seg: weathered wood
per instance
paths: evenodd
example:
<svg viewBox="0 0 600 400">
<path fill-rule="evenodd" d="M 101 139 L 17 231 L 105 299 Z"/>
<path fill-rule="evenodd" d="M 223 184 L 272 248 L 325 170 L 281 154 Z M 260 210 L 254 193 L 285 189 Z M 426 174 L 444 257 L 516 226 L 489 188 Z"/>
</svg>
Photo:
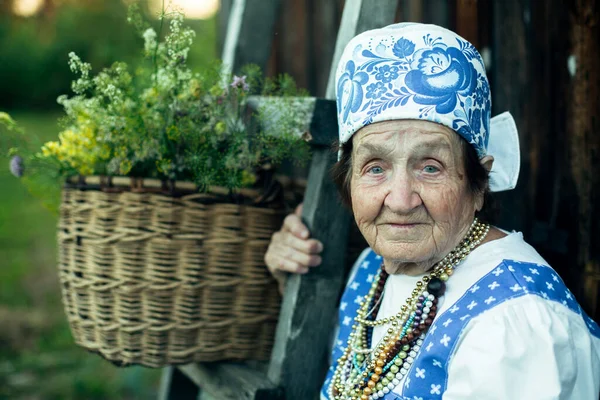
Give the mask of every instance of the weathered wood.
<svg viewBox="0 0 600 400">
<path fill-rule="evenodd" d="M 579 272 L 585 270 L 585 292 L 584 305 L 598 318 L 600 314 L 599 300 L 597 296 L 600 283 L 600 251 L 595 243 L 600 226 L 599 204 L 600 200 L 600 128 L 600 55 L 598 51 L 600 43 L 600 2 L 596 0 L 573 0 L 571 4 L 570 30 L 571 52 L 570 60 L 571 88 L 569 105 L 568 132 L 570 163 L 570 175 L 575 185 L 578 203 L 574 205 L 577 210 L 577 236 L 578 250 L 576 255 Z"/>
<path fill-rule="evenodd" d="M 532 78 L 528 73 L 528 39 L 530 32 L 530 22 L 526 17 L 530 15 L 529 0 L 494 0 L 493 45 L 493 67 L 491 75 L 494 84 L 492 92 L 494 109 L 500 111 L 511 111 L 519 130 L 521 153 L 521 170 L 518 185 L 513 191 L 497 193 L 496 196 L 501 207 L 499 211 L 499 224 L 502 228 L 528 232 L 531 222 L 528 217 L 531 213 L 532 194 L 529 177 L 530 160 L 529 156 L 530 138 L 533 133 L 530 118 L 529 83 Z"/>
<path fill-rule="evenodd" d="M 336 318 L 337 301 L 343 284 L 344 269 L 350 217 L 348 212 L 340 206 L 337 192 L 329 174 L 329 169 L 335 160 L 333 152 L 326 148 L 321 148 L 314 151 L 308 180 L 309 184 L 305 196 L 303 212 L 303 220 L 311 232 L 312 236 L 322 241 L 326 245 L 322 254 L 323 263 L 306 275 L 291 275 L 287 281 L 280 319 L 277 330 L 276 339 L 268 375 L 271 380 L 280 384 L 285 390 L 286 400 L 316 399 L 325 376 L 328 363 L 331 336 Z"/>
<path fill-rule="evenodd" d="M 162 371 L 158 397 L 158 400 L 194 400 L 198 399 L 200 393 L 200 389 L 197 384 L 176 367 L 165 367 Z"/>
<path fill-rule="evenodd" d="M 456 25 L 455 32 L 473 44 L 476 48 L 480 49 L 478 25 L 479 20 L 478 17 L 478 0 L 456 0 L 455 11 Z"/>
<path fill-rule="evenodd" d="M 423 22 L 427 23 L 434 24 L 448 28 L 450 28 L 449 5 L 449 0 L 427 0 L 423 6 Z"/>
<path fill-rule="evenodd" d="M 272 46 L 275 23 L 282 0 L 234 0 L 230 10 L 227 33 L 222 56 L 225 72 L 237 72 L 241 66 L 250 63 L 256 64 L 265 70 Z"/>
<path fill-rule="evenodd" d="M 337 32 L 343 10 L 338 1 L 308 0 L 309 6 L 308 12 L 310 16 L 308 31 L 310 46 L 308 53 L 307 73 L 311 75 L 309 80 L 310 84 L 307 89 L 317 97 L 323 98 L 325 95 L 330 71 L 332 63 L 332 55 L 335 49 Z"/>
<path fill-rule="evenodd" d="M 241 400 L 283 400 L 283 391 L 268 380 L 265 373 L 261 372 L 262 367 L 255 365 L 249 365 L 242 363 L 213 363 L 191 364 L 179 367 L 179 370 L 190 380 L 202 388 L 205 397 L 214 400 L 228 400 L 232 399 Z"/>
<path fill-rule="evenodd" d="M 350 40 L 359 33 L 372 29 L 385 26 L 394 22 L 394 18 L 398 2 L 397 0 L 378 0 L 374 2 L 370 0 L 346 0 L 340 26 L 337 37 L 336 44 L 331 66 L 326 94 L 326 99 L 335 99 L 335 76 L 337 65 L 345 47 Z"/>
</svg>

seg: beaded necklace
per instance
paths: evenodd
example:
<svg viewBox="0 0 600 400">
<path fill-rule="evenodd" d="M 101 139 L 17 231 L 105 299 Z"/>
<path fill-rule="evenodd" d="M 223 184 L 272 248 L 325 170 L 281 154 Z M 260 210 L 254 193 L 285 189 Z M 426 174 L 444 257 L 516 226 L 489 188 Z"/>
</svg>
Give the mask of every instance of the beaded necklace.
<svg viewBox="0 0 600 400">
<path fill-rule="evenodd" d="M 459 245 L 434 266 L 431 273 L 418 281 L 411 295 L 396 315 L 376 320 L 386 282 L 389 275 L 384 268 L 383 262 L 367 295 L 361 303 L 344 352 L 338 361 L 328 392 L 330 400 L 375 400 L 381 398 L 394 389 L 408 372 L 422 344 L 423 340 L 437 313 L 438 299 L 445 294 L 446 287 L 445 282 L 449 279 L 457 265 L 461 263 L 472 250 L 479 245 L 489 232 L 490 226 L 482 223 L 475 218 L 467 233 Z M 371 340 L 374 327 L 387 324 L 391 325 L 380 342 L 371 349 Z"/>
</svg>

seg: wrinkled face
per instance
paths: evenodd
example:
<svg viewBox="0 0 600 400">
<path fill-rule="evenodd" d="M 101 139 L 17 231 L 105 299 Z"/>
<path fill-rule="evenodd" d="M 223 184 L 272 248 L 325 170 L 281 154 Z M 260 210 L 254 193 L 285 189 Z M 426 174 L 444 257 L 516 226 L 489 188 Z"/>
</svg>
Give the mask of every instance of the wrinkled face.
<svg viewBox="0 0 600 400">
<path fill-rule="evenodd" d="M 357 225 L 370 246 L 386 260 L 386 270 L 390 261 L 396 263 L 414 263 L 431 265 L 441 259 L 459 243 L 473 220 L 475 211 L 482 207 L 482 197 L 471 194 L 464 169 L 463 155 L 459 136 L 447 127 L 427 121 L 401 120 L 371 124 L 363 128 L 354 135 L 353 140 L 351 188 L 352 208 Z"/>
</svg>

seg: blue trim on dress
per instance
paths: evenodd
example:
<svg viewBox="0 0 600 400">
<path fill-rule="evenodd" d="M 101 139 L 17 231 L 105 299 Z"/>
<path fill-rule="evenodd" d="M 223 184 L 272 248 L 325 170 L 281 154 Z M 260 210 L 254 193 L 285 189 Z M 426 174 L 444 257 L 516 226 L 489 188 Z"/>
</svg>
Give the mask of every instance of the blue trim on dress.
<svg viewBox="0 0 600 400">
<path fill-rule="evenodd" d="M 526 295 L 533 295 L 562 304 L 582 317 L 592 335 L 600 339 L 600 328 L 582 309 L 557 273 L 550 266 L 505 259 L 495 268 L 467 290 L 459 300 L 443 313 L 437 316 L 426 336 L 419 352 L 403 384 L 402 395 L 390 392 L 383 399 L 410 400 L 441 399 L 447 387 L 449 361 L 464 329 L 471 320 L 488 310 L 506 301 Z M 337 360 L 342 353 L 353 324 L 353 320 L 363 296 L 367 294 L 382 260 L 371 250 L 359 268 L 353 280 L 348 285 L 341 299 L 339 316 L 340 330 L 332 353 L 333 364 L 329 370 L 322 392 L 327 399 L 327 390 L 337 364 Z"/>
</svg>

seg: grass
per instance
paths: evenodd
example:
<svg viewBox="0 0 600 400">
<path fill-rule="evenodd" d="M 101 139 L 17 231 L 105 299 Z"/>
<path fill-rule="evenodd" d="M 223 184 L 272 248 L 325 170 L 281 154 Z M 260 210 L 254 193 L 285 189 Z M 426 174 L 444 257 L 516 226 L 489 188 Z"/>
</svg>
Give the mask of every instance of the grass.
<svg viewBox="0 0 600 400">
<path fill-rule="evenodd" d="M 88 353 L 74 344 L 63 312 L 56 268 L 55 228 L 58 217 L 42 207 L 40 201 L 29 194 L 21 182 L 8 172 L 8 158 L 0 156 L 0 327 L 0 399 L 78 399 L 146 399 L 155 397 L 161 371 L 138 367 L 118 368 L 96 355 Z M 57 120 L 59 113 L 33 113 L 22 112 L 11 114 L 28 133 L 37 135 L 43 140 L 54 140 L 58 134 Z"/>
</svg>

